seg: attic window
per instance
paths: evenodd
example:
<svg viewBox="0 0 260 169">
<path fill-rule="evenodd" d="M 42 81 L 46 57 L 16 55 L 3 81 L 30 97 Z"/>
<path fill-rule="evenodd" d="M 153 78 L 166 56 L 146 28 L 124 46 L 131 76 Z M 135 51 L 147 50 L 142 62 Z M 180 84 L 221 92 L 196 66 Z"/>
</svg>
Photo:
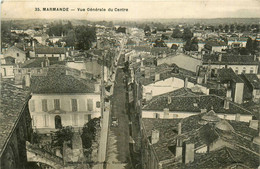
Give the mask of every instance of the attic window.
<svg viewBox="0 0 260 169">
<path fill-rule="evenodd" d="M 193 103 L 194 108 L 195 107 L 198 107 L 198 104 L 197 103 Z"/>
</svg>

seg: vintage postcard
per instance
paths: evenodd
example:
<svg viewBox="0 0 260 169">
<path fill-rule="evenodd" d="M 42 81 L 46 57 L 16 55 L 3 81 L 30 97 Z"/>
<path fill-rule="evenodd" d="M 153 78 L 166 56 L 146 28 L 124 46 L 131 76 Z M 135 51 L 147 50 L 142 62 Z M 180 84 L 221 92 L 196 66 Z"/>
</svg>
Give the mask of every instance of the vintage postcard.
<svg viewBox="0 0 260 169">
<path fill-rule="evenodd" d="M 260 0 L 154 0 L 130 1 L 108 0 L 102 1 L 84 0 L 1 0 L 1 7 L 0 102 L 0 169 L 167 169 L 233 169 L 237 168 L 246 169 L 259 169 L 260 145 L 259 115 L 260 111 Z"/>
</svg>

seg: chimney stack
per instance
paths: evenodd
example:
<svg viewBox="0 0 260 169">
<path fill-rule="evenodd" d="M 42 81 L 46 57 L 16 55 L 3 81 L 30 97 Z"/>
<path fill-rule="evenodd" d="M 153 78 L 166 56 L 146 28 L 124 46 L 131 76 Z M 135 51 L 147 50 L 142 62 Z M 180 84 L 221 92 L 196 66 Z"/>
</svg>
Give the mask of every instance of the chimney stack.
<svg viewBox="0 0 260 169">
<path fill-rule="evenodd" d="M 176 141 L 176 148 L 175 155 L 178 161 L 181 162 L 182 162 L 183 147 L 183 142 L 182 138 L 181 138 L 177 136 Z"/>
<path fill-rule="evenodd" d="M 230 98 L 228 96 L 224 101 L 224 109 L 228 110 L 229 108 L 230 102 Z"/>
<path fill-rule="evenodd" d="M 185 146 L 185 164 L 186 164 L 190 163 L 194 161 L 194 144 L 190 143 L 186 143 Z"/>
<path fill-rule="evenodd" d="M 161 80 L 160 79 L 160 73 L 155 73 L 155 81 Z"/>
<path fill-rule="evenodd" d="M 150 78 L 150 67 L 145 67 L 145 78 Z"/>
<path fill-rule="evenodd" d="M 184 84 L 184 88 L 187 88 L 188 86 L 188 77 L 185 77 Z"/>
<path fill-rule="evenodd" d="M 254 61 L 256 61 L 256 55 L 254 55 Z"/>
<path fill-rule="evenodd" d="M 258 120 L 250 120 L 250 122 L 249 127 L 253 129 L 258 130 L 258 125 L 259 127 Z"/>
<path fill-rule="evenodd" d="M 208 79 L 207 75 L 207 71 L 204 76 L 204 83 L 207 84 L 207 77 Z"/>
<path fill-rule="evenodd" d="M 182 123 L 180 121 L 178 124 L 178 135 L 181 135 L 182 131 Z"/>
<path fill-rule="evenodd" d="M 171 104 L 172 100 L 171 101 L 171 96 L 168 96 L 168 97 L 167 101 L 168 99 L 168 104 Z"/>
<path fill-rule="evenodd" d="M 27 74 L 25 76 L 25 87 L 30 87 L 30 76 L 31 75 Z"/>
<path fill-rule="evenodd" d="M 222 54 L 219 54 L 218 59 L 219 62 L 223 61 L 222 60 Z"/>
<path fill-rule="evenodd" d="M 41 63 L 41 67 L 43 68 L 44 67 L 44 63 L 42 61 Z"/>
<path fill-rule="evenodd" d="M 147 92 L 146 95 L 146 101 L 148 101 L 152 99 L 152 90 L 151 92 Z"/>
<path fill-rule="evenodd" d="M 155 129 L 153 129 L 152 132 L 151 140 L 151 144 L 154 144 L 158 142 L 159 140 L 159 131 Z"/>
</svg>

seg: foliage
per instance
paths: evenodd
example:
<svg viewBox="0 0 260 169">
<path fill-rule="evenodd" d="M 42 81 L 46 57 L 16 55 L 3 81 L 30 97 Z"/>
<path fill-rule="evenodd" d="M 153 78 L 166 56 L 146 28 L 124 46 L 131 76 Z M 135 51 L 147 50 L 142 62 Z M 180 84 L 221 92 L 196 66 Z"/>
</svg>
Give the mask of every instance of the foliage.
<svg viewBox="0 0 260 169">
<path fill-rule="evenodd" d="M 96 41 L 96 37 L 95 28 L 91 27 L 82 26 L 78 26 L 75 28 L 76 42 L 77 40 L 76 45 L 76 49 L 81 50 L 87 50 L 91 48 L 92 42 Z"/>
<path fill-rule="evenodd" d="M 185 41 L 190 40 L 193 36 L 193 35 L 190 29 L 189 28 L 185 28 L 183 34 L 183 38 Z"/>
<path fill-rule="evenodd" d="M 162 40 L 168 40 L 168 36 L 167 36 L 164 34 L 162 34 Z"/>
<path fill-rule="evenodd" d="M 124 27 L 118 27 L 120 28 L 116 29 L 116 33 L 126 33 L 126 28 Z"/>
<path fill-rule="evenodd" d="M 182 38 L 183 36 L 183 35 L 179 28 L 175 28 L 173 31 L 172 36 L 174 38 Z"/>
<path fill-rule="evenodd" d="M 144 28 L 144 32 L 151 32 L 151 30 L 149 26 L 147 24 Z"/>
<path fill-rule="evenodd" d="M 154 47 L 167 47 L 167 46 L 164 42 L 163 40 L 158 39 L 156 40 L 155 41 Z"/>
<path fill-rule="evenodd" d="M 172 44 L 171 49 L 176 50 L 178 49 L 178 45 L 174 44 Z"/>
<path fill-rule="evenodd" d="M 69 147 L 73 148 L 72 147 L 72 144 L 73 130 L 71 126 L 68 126 L 64 127 L 60 129 L 54 133 L 54 137 L 52 138 L 52 142 L 53 146 L 58 147 L 62 147 L 64 142 L 65 141 L 66 141 L 70 142 Z"/>
<path fill-rule="evenodd" d="M 32 137 L 32 143 L 35 144 L 39 144 L 42 138 L 42 136 L 35 132 L 33 132 Z"/>
<path fill-rule="evenodd" d="M 187 40 L 187 41 L 184 47 L 185 51 L 198 51 L 198 39 L 196 38 L 191 39 L 193 40 Z"/>
<path fill-rule="evenodd" d="M 96 132 L 97 127 L 99 127 L 100 119 L 101 118 L 94 118 L 89 121 L 89 122 L 85 124 L 82 130 L 83 132 L 81 136 L 82 140 L 83 148 L 87 149 L 90 148 L 91 148 L 93 140 L 95 140 Z"/>
</svg>

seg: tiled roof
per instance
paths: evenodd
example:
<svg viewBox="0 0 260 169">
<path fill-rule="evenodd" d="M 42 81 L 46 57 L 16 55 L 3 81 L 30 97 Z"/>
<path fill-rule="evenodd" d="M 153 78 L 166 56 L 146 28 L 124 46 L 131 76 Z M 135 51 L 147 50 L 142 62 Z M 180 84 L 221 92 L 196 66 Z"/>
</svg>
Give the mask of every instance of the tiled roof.
<svg viewBox="0 0 260 169">
<path fill-rule="evenodd" d="M 38 54 L 65 54 L 66 52 L 65 48 L 59 47 L 36 47 L 35 49 L 35 53 Z"/>
<path fill-rule="evenodd" d="M 225 42 L 221 41 L 207 41 L 206 44 L 208 46 L 227 46 L 227 44 Z"/>
<path fill-rule="evenodd" d="M 0 154 L 2 154 L 3 149 L 6 142 L 16 122 L 24 107 L 27 103 L 29 99 L 29 95 L 28 91 L 18 88 L 10 84 L 5 82 L 1 82 L 0 85 L 1 89 L 0 100 L 0 104 L 1 108 L 0 113 Z"/>
<path fill-rule="evenodd" d="M 242 74 L 241 76 L 242 78 L 247 80 L 252 86 L 254 89 L 260 89 L 260 79 L 258 78 L 256 74 Z"/>
<path fill-rule="evenodd" d="M 39 57 L 41 58 L 30 59 L 32 60 L 26 60 L 21 66 L 21 68 L 34 68 L 41 67 L 41 63 L 44 62 L 45 58 Z M 57 64 L 65 65 L 65 62 L 63 61 L 59 61 L 57 57 L 49 57 L 48 60 L 50 61 L 50 65 Z"/>
<path fill-rule="evenodd" d="M 252 129 L 249 127 L 249 123 L 243 122 L 234 121 L 217 119 L 217 121 L 215 122 L 202 123 L 204 115 L 215 116 L 215 114 L 210 112 L 202 113 L 182 119 L 156 119 L 146 118 L 142 119 L 143 127 L 145 135 L 148 139 L 151 135 L 151 131 L 155 129 L 159 131 L 159 140 L 156 144 L 152 144 L 152 148 L 155 150 L 156 156 L 160 161 L 168 160 L 172 159 L 172 164 L 170 163 L 162 167 L 165 168 L 224 168 L 236 163 L 242 164 L 253 168 L 257 167 L 260 164 L 258 163 L 259 157 L 254 153 L 258 153 L 259 148 L 254 144 L 252 144 L 252 138 L 258 135 L 257 130 Z M 220 138 L 226 141 L 232 145 L 237 145 L 235 149 L 233 149 L 226 147 L 206 153 L 195 153 L 195 158 L 194 162 L 188 164 L 178 163 L 174 163 L 175 153 L 173 148 L 176 144 L 176 137 L 181 137 L 184 142 L 194 143 L 195 147 L 195 150 L 204 145 L 209 145 L 216 140 Z M 226 131 L 220 130 L 217 126 L 220 122 L 224 122 L 231 126 L 232 131 Z M 181 129 L 181 135 L 178 135 L 178 123 L 182 122 Z"/>
<path fill-rule="evenodd" d="M 218 61 L 219 56 L 217 55 L 203 55 L 203 64 L 220 64 L 237 65 L 235 64 L 242 65 L 258 65 L 258 62 L 254 60 L 254 56 L 252 55 L 222 55 L 222 57 L 221 61 Z"/>
<path fill-rule="evenodd" d="M 164 108 L 169 108 L 170 111 L 194 112 L 199 112 L 202 110 L 200 109 L 205 109 L 209 110 L 212 108 L 216 113 L 229 114 L 236 114 L 238 113 L 248 115 L 249 115 L 253 114 L 249 111 L 243 108 L 237 104 L 230 101 L 229 109 L 225 109 L 224 106 L 224 99 L 215 95 L 201 95 L 199 96 L 187 96 L 189 97 L 183 96 L 176 96 L 178 97 L 172 96 L 171 98 L 171 102 L 172 103 L 168 104 L 168 96 L 155 97 L 151 100 L 147 102 L 147 104 L 143 106 L 143 110 L 150 111 L 150 110 L 163 111 Z"/>
<path fill-rule="evenodd" d="M 31 88 L 33 93 L 42 94 L 64 93 L 94 93 L 95 88 L 94 87 L 94 81 L 90 80 L 85 80 L 73 77 L 72 75 L 66 75 L 66 72 L 64 72 L 64 69 L 58 68 L 53 68 L 48 70 L 47 76 L 33 76 L 31 80 Z"/>
<path fill-rule="evenodd" d="M 233 81 L 237 83 L 243 83 L 243 80 L 236 74 L 235 73 L 232 68 L 223 68 L 217 71 L 220 71 L 218 72 L 219 74 L 219 79 L 221 83 L 224 83 L 229 81 Z"/>
</svg>

